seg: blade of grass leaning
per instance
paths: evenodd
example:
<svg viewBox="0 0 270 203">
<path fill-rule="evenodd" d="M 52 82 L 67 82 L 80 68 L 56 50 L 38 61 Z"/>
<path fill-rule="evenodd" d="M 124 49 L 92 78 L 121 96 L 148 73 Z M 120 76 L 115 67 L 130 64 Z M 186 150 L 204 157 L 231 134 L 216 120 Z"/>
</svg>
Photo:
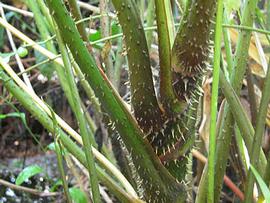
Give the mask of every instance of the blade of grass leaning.
<svg viewBox="0 0 270 203">
<path fill-rule="evenodd" d="M 231 42 L 229 33 L 228 28 L 227 28 L 223 26 L 223 37 L 225 50 L 226 54 L 227 70 L 229 74 L 230 75 L 232 71 L 233 66 L 232 51 L 231 46 Z M 228 16 L 226 8 L 224 10 L 224 22 L 227 23 L 228 23 Z"/>
<path fill-rule="evenodd" d="M 214 57 L 213 78 L 212 85 L 211 106 L 210 130 L 209 147 L 208 169 L 208 195 L 207 202 L 212 203 L 214 202 L 214 196 L 215 170 L 215 166 L 216 144 L 216 126 L 217 110 L 218 98 L 219 78 L 220 66 L 221 46 L 222 26 L 223 6 L 223 2 L 222 0 L 218 0 L 217 3 L 217 10 L 216 21 L 215 30 L 214 51 Z"/>
<path fill-rule="evenodd" d="M 74 108 L 74 113 L 76 117 L 79 127 L 83 142 L 83 149 L 86 157 L 87 163 L 87 168 L 89 173 L 90 181 L 91 188 L 93 197 L 93 201 L 97 203 L 101 202 L 101 199 L 99 189 L 98 181 L 96 171 L 95 163 L 93 155 L 92 148 L 93 143 L 95 143 L 94 136 L 93 134 L 89 135 L 90 130 L 89 132 L 88 128 L 81 103 L 80 96 L 76 85 L 74 76 L 72 71 L 72 67 L 69 59 L 67 50 L 63 42 L 59 32 L 57 28 L 56 29 L 56 35 L 58 42 L 59 47 L 62 55 L 63 62 L 65 66 L 65 72 L 67 77 L 67 81 L 70 89 L 72 93 L 72 100 Z"/>
<path fill-rule="evenodd" d="M 258 172 L 254 167 L 255 166 L 251 165 L 250 166 L 251 171 L 255 177 L 258 184 L 261 190 L 265 200 L 265 203 L 270 203 L 270 191 L 268 187 L 265 182 L 264 182 L 262 178 Z"/>
</svg>

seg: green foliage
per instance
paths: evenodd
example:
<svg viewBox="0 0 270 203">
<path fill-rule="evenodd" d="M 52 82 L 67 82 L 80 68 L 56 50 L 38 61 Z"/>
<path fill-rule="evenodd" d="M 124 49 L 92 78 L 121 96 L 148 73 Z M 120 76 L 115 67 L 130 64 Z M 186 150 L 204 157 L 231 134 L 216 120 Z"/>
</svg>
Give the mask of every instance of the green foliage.
<svg viewBox="0 0 270 203">
<path fill-rule="evenodd" d="M 251 170 L 256 179 L 259 186 L 261 190 L 264 197 L 266 203 L 270 203 L 270 191 L 266 183 L 265 183 L 260 175 L 256 169 L 251 165 L 250 166 Z"/>
<path fill-rule="evenodd" d="M 54 67 L 53 62 L 49 62 L 45 64 L 42 64 L 38 67 L 41 73 L 42 74 L 49 79 L 52 77 L 55 70 Z M 34 54 L 36 59 L 36 63 L 40 63 L 44 61 L 45 59 L 46 61 L 46 57 L 39 52 L 35 50 L 34 49 Z"/>
<path fill-rule="evenodd" d="M 81 190 L 81 189 L 74 187 L 73 187 L 69 189 L 69 192 L 74 203 L 87 203 L 87 199 L 86 194 L 82 191 Z"/>
<path fill-rule="evenodd" d="M 23 171 L 21 171 L 17 177 L 15 183 L 17 184 L 15 185 L 20 185 L 24 182 L 26 181 L 33 176 L 34 176 L 44 171 L 43 170 L 43 169 L 37 165 L 31 165 L 23 169 Z"/>
</svg>

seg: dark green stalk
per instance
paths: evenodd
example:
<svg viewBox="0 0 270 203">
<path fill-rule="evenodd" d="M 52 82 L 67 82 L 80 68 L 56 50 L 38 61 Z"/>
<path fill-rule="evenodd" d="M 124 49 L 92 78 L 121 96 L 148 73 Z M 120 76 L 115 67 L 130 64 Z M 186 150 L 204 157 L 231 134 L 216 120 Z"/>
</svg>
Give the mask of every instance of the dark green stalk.
<svg viewBox="0 0 270 203">
<path fill-rule="evenodd" d="M 68 0 L 68 4 L 69 4 L 70 11 L 72 14 L 76 22 L 77 21 L 78 21 L 82 19 L 82 17 L 79 6 L 78 5 L 76 0 Z M 79 32 L 82 37 L 82 39 L 86 42 L 90 41 L 88 39 L 88 37 L 84 24 L 85 23 L 80 23 L 76 25 Z"/>
<path fill-rule="evenodd" d="M 216 6 L 216 0 L 199 0 L 188 2 L 186 11 L 182 19 L 180 27 L 174 42 L 172 54 L 172 66 L 174 71 L 181 74 L 182 78 L 185 77 L 193 77 L 201 73 L 206 67 L 206 62 L 207 62 L 210 49 L 209 47 L 209 43 L 211 32 L 211 21 L 213 17 Z"/>
<path fill-rule="evenodd" d="M 118 14 L 118 18 L 125 36 L 125 40 L 127 52 L 129 68 L 129 72 L 131 88 L 131 102 L 134 108 L 135 117 L 139 124 L 142 129 L 147 133 L 153 130 L 159 129 L 161 121 L 161 113 L 156 97 L 153 82 L 150 62 L 147 44 L 145 37 L 145 35 L 137 7 L 133 0 L 112 0 L 114 6 Z"/>
<path fill-rule="evenodd" d="M 79 127 L 83 142 L 83 147 L 87 162 L 87 167 L 89 174 L 93 198 L 94 202 L 98 203 L 102 201 L 100 195 L 98 182 L 92 149 L 92 146 L 95 142 L 93 134 L 89 136 L 89 131 L 81 104 L 79 93 L 77 88 L 72 70 L 72 67 L 69 59 L 67 50 L 63 42 L 59 32 L 57 28 L 56 29 L 56 34 L 59 46 L 62 56 L 63 61 L 65 68 L 68 84 L 70 89 L 72 93 L 72 101 L 74 108 L 74 113 L 76 117 Z"/>
<path fill-rule="evenodd" d="M 50 132 L 53 133 L 54 131 L 54 126 L 53 122 L 49 116 L 43 111 L 40 108 L 32 99 L 28 94 L 15 84 L 11 78 L 4 72 L 1 67 L 0 74 L 0 79 L 2 83 L 7 89 L 20 103 L 27 110 Z M 109 189 L 109 190 L 115 194 L 117 198 L 124 202 L 136 202 L 137 200 L 131 197 L 119 187 L 118 183 L 111 179 L 104 171 L 104 170 L 97 166 L 97 170 L 99 178 Z M 86 159 L 84 154 L 82 150 L 71 140 L 69 136 L 60 129 L 59 132 L 59 137 L 62 143 L 72 155 L 78 159 L 86 167 Z"/>
<path fill-rule="evenodd" d="M 59 0 L 46 0 L 48 7 L 49 5 L 50 12 L 57 23 L 64 41 L 68 46 L 76 61 L 85 75 L 85 77 L 95 92 L 101 103 L 113 122 L 128 150 L 131 154 L 137 170 L 142 180 L 142 186 L 144 187 L 146 200 L 150 201 L 163 200 L 166 202 L 171 201 L 180 201 L 185 198 L 183 193 L 183 189 L 180 184 L 177 184 L 173 177 L 168 172 L 160 162 L 158 158 L 153 151 L 149 143 L 144 139 L 140 128 L 138 127 L 136 122 L 129 112 L 119 96 L 115 91 L 106 77 L 98 68 L 95 63 L 93 58 L 89 53 L 83 42 L 80 38 L 80 36 L 72 19 L 67 12 L 63 3 Z M 129 5 L 126 5 L 127 10 Z"/>
<path fill-rule="evenodd" d="M 171 48 L 173 43 L 170 25 L 169 19 L 168 15 L 170 15 L 165 7 L 169 5 L 167 0 L 155 0 L 156 12 L 158 28 L 159 51 L 160 69 L 160 98 L 162 106 L 169 115 L 175 113 L 179 113 L 184 110 L 186 106 L 186 102 L 180 103 L 178 100 L 173 89 L 172 83 L 171 60 Z"/>
<path fill-rule="evenodd" d="M 266 115 L 267 117 L 267 112 L 268 106 L 270 99 L 270 90 L 269 92 L 270 86 L 270 62 L 269 64 L 267 74 L 265 79 L 265 83 L 263 88 L 261 101 L 260 104 L 259 111 L 257 117 L 255 135 L 253 139 L 252 151 L 250 158 L 251 165 L 255 168 L 257 168 L 259 160 L 258 159 L 259 154 L 261 147 L 262 138 L 264 134 Z M 245 203 L 248 203 L 253 201 L 253 193 L 254 177 L 252 173 L 251 169 L 249 169 L 246 187 L 245 196 Z"/>
<path fill-rule="evenodd" d="M 223 6 L 223 2 L 220 0 L 218 0 L 217 5 L 217 15 L 216 20 L 214 48 L 214 58 L 213 79 L 212 85 L 211 106 L 211 117 L 210 130 L 209 147 L 208 168 L 208 195 L 207 202 L 212 203 L 214 202 L 214 198 L 215 168 L 215 162 L 216 140 L 216 126 L 217 110 L 218 98 L 219 76 L 220 65 L 221 47 L 222 26 Z"/>
</svg>

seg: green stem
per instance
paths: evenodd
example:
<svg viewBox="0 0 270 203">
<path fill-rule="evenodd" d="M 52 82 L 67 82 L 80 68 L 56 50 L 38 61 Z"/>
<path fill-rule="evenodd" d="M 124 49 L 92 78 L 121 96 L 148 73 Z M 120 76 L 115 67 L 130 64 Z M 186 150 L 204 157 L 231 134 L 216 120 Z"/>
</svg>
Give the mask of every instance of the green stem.
<svg viewBox="0 0 270 203">
<path fill-rule="evenodd" d="M 207 202 L 212 203 L 214 202 L 214 193 L 215 161 L 216 139 L 216 126 L 217 108 L 218 98 L 219 76 L 220 63 L 221 49 L 221 45 L 222 27 L 223 5 L 223 4 L 222 0 L 218 0 L 217 5 L 217 13 L 216 22 L 215 33 L 214 58 L 213 79 L 212 86 L 211 107 L 210 135 L 209 142 L 209 148 L 208 169 L 208 195 Z"/>
<path fill-rule="evenodd" d="M 88 128 L 82 107 L 80 98 L 72 70 L 72 68 L 68 55 L 68 53 L 57 28 L 56 29 L 56 34 L 59 46 L 62 56 L 63 61 L 65 68 L 68 84 L 70 89 L 72 93 L 72 101 L 74 108 L 74 113 L 76 117 L 79 127 L 83 142 L 83 147 L 87 162 L 87 167 L 89 174 L 92 192 L 94 202 L 98 202 L 97 203 L 101 202 L 101 201 L 98 182 L 94 160 L 93 154 L 92 151 L 92 146 L 95 142 L 93 134 L 89 136 L 89 132 Z"/>
<path fill-rule="evenodd" d="M 170 20 L 171 20 L 169 11 L 168 7 L 170 7 L 170 1 L 166 0 L 155 0 L 156 10 L 158 34 L 159 46 L 160 73 L 160 91 L 161 103 L 166 112 L 169 114 L 182 112 L 186 106 L 186 102 L 180 103 L 178 100 L 174 92 L 172 84 L 171 60 L 171 48 L 173 44 L 173 32 Z"/>
<path fill-rule="evenodd" d="M 145 37 L 145 35 L 139 14 L 138 10 L 133 0 L 112 0 L 113 4 L 118 14 L 118 18 L 123 30 L 125 37 L 129 68 L 129 72 L 131 88 L 131 102 L 134 108 L 135 117 L 143 131 L 149 134 L 149 131 L 159 129 L 161 122 L 161 112 L 157 100 L 155 93 L 153 82 L 150 62 L 147 44 Z"/>
<path fill-rule="evenodd" d="M 252 25 L 247 26 L 245 25 L 235 25 L 227 24 L 223 24 L 223 27 L 232 28 L 233 28 L 246 31 L 252 31 L 260 33 L 267 35 L 270 35 L 270 31 L 262 29 L 260 29 L 252 27 Z"/>
<path fill-rule="evenodd" d="M 226 79 L 223 73 L 224 72 L 220 72 L 220 84 L 223 92 L 229 105 L 232 110 L 232 113 L 235 120 L 240 130 L 244 140 L 247 148 L 250 155 L 251 157 L 253 139 L 254 135 L 254 130 L 252 124 L 249 119 L 243 107 L 242 106 L 239 98 L 230 84 Z M 263 151 L 260 149 L 259 163 L 258 168 L 259 172 L 263 173 L 266 165 L 266 159 Z"/>
<path fill-rule="evenodd" d="M 46 20 L 48 24 L 48 28 L 52 35 L 54 32 L 54 31 L 52 19 L 49 13 L 49 11 L 45 4 L 43 0 L 36 0 L 37 3 L 42 13 L 45 17 Z"/>
<path fill-rule="evenodd" d="M 55 54 L 57 53 L 56 49 L 54 46 L 53 41 L 47 39 L 51 39 L 51 37 L 45 22 L 44 16 L 42 14 L 39 8 L 36 0 L 32 1 L 33 0 L 27 0 L 27 4 L 34 14 L 35 22 L 37 25 L 37 27 L 41 36 L 41 38 L 43 41 L 47 40 L 45 44 L 46 48 L 50 51 Z M 54 66 L 60 81 L 61 86 L 63 89 L 71 107 L 72 108 L 73 108 L 71 100 L 72 100 L 70 91 L 67 84 L 65 73 L 62 67 L 53 61 L 54 62 Z"/>
<path fill-rule="evenodd" d="M 70 11 L 72 14 L 76 22 L 77 21 L 78 21 L 82 19 L 82 17 L 79 6 L 78 5 L 76 0 L 68 0 L 68 4 L 69 4 Z M 83 23 L 79 23 L 76 25 L 79 32 L 82 37 L 83 40 L 87 42 L 89 41 L 88 38 L 88 36 L 86 32 L 85 27 Z"/>
<path fill-rule="evenodd" d="M 269 92 L 270 86 L 270 62 L 269 64 L 267 74 L 265 79 L 265 83 L 263 88 L 261 101 L 260 104 L 259 111 L 257 117 L 255 135 L 253 139 L 252 152 L 250 157 L 250 161 L 251 165 L 255 168 L 257 168 L 259 160 L 258 159 L 259 154 L 261 147 L 262 138 L 264 134 L 266 115 L 267 117 L 267 112 L 268 106 L 270 99 L 270 90 Z M 253 193 L 254 177 L 251 170 L 249 168 L 246 187 L 245 196 L 245 203 L 248 203 L 253 201 Z"/>
</svg>

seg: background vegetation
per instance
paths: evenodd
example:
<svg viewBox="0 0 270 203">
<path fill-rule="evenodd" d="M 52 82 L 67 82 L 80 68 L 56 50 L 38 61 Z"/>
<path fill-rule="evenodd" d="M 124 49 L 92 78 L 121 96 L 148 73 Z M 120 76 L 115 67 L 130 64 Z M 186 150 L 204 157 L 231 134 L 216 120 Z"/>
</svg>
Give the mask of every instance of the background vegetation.
<svg viewBox="0 0 270 203">
<path fill-rule="evenodd" d="M 270 24 L 270 2 L 251 0 L 242 1 L 218 0 L 111 0 L 90 1 L 60 0 L 15 0 L 0 2 L 0 26 L 0 127 L 1 136 L 0 145 L 1 158 L 0 169 L 0 202 L 31 202 L 35 200 L 42 202 L 199 202 L 270 202 L 269 186 L 270 182 L 269 128 L 270 72 L 268 67 Z"/>
</svg>

